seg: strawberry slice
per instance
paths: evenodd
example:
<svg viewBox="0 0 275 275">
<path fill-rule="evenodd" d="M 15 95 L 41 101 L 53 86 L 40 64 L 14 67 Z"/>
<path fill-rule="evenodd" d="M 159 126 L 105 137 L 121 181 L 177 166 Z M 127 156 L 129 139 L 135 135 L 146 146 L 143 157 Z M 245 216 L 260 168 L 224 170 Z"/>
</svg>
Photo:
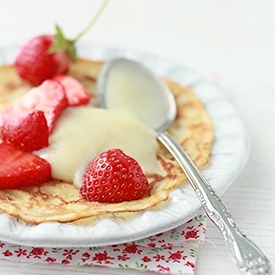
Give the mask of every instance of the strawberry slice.
<svg viewBox="0 0 275 275">
<path fill-rule="evenodd" d="M 0 143 L 0 189 L 12 189 L 26 187 L 40 184 L 49 181 L 51 178 L 51 167 L 49 163 L 45 160 L 29 152 L 23 151 L 16 148 L 15 147 L 4 142 Z"/>
<path fill-rule="evenodd" d="M 68 106 L 68 102 L 64 88 L 58 81 L 54 80 L 45 80 L 40 86 L 33 88 L 27 93 L 15 101 L 9 106 L 0 113 L 0 127 L 2 127 L 4 121 L 10 116 L 16 115 L 21 112 L 37 110 L 43 111 L 47 121 L 49 132 L 51 133 L 58 118 L 61 114 L 64 109 Z"/>
<path fill-rule="evenodd" d="M 82 197 L 89 201 L 93 201 L 109 203 L 115 203 L 125 201 L 137 200 L 143 197 L 148 193 L 149 187 L 148 181 L 137 161 L 132 158 L 119 149 L 112 149 L 102 153 L 89 163 L 86 170 L 80 190 Z"/>
<path fill-rule="evenodd" d="M 2 137 L 3 141 L 11 144 L 17 148 L 26 151 L 33 151 L 41 149 L 49 145 L 49 131 L 46 119 L 43 111 L 37 110 L 33 111 L 20 113 L 19 115 L 9 117 L 4 121 L 2 129 Z"/>
<path fill-rule="evenodd" d="M 91 94 L 89 94 L 87 90 L 83 87 L 81 83 L 72 77 L 67 75 L 55 75 L 53 79 L 58 81 L 64 86 L 68 100 L 68 102 L 70 106 L 76 106 L 83 105 L 88 104 L 91 98 Z"/>
</svg>

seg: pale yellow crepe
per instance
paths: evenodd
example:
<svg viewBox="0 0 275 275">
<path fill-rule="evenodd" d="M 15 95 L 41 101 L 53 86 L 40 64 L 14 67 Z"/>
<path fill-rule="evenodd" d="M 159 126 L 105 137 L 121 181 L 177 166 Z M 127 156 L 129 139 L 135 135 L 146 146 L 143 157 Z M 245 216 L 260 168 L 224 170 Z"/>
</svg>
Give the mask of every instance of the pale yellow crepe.
<svg viewBox="0 0 275 275">
<path fill-rule="evenodd" d="M 25 189 L 7 190 L 0 190 L 0 210 L 20 219 L 32 224 L 54 221 L 63 222 L 71 222 L 86 218 L 92 217 L 96 215 L 119 212 L 135 212 L 144 210 L 150 208 L 167 199 L 170 190 L 174 189 L 186 179 L 182 171 L 166 150 L 161 145 L 158 154 L 158 159 L 165 171 L 165 175 L 146 175 L 151 183 L 150 194 L 142 199 L 135 201 L 110 204 L 104 203 L 89 202 L 83 199 L 80 194 L 79 189 L 71 183 L 52 180 L 39 186 Z M 204 108 L 202 103 L 192 90 L 177 84 L 167 79 L 164 79 L 172 91 L 176 99 L 178 111 L 176 119 L 168 130 L 184 148 L 194 161 L 198 167 L 202 167 L 208 163 L 210 156 L 212 142 L 214 137 L 212 123 Z M 32 87 L 26 82 L 21 80 L 17 75 L 13 66 L 0 67 L 0 109 L 4 108 L 17 98 L 29 90 Z M 71 67 L 70 74 L 81 82 L 92 95 L 96 96 L 96 78 L 103 63 L 80 59 Z"/>
</svg>

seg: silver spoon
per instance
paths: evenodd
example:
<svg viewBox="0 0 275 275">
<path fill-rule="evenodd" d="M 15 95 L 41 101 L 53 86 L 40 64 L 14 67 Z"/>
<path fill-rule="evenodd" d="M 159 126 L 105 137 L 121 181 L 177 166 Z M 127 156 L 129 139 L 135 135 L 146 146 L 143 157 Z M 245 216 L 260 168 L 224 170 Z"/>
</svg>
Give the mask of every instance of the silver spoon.
<svg viewBox="0 0 275 275">
<path fill-rule="evenodd" d="M 127 59 L 120 58 L 109 61 L 102 68 L 98 77 L 97 85 L 99 98 L 102 107 L 109 109 L 117 109 L 129 111 L 133 113 L 137 116 L 149 127 L 155 130 L 157 139 L 165 146 L 178 163 L 186 175 L 191 185 L 195 191 L 209 219 L 219 228 L 223 235 L 228 249 L 231 254 L 233 261 L 238 267 L 243 274 L 256 275 L 266 275 L 271 274 L 271 266 L 269 261 L 259 248 L 242 233 L 238 228 L 227 208 L 212 188 L 203 175 L 187 154 L 169 133 L 165 131 L 175 118 L 177 112 L 174 97 L 169 88 L 157 78 L 154 74 L 141 64 Z"/>
</svg>

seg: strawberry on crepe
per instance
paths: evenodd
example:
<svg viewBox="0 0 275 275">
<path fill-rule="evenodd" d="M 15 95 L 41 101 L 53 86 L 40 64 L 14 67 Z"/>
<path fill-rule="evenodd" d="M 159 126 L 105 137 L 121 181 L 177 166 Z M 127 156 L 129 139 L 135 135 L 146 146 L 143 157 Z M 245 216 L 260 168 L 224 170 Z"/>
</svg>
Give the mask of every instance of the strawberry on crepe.
<svg viewBox="0 0 275 275">
<path fill-rule="evenodd" d="M 36 224 L 47 222 L 72 222 L 108 213 L 135 212 L 148 209 L 168 199 L 169 192 L 181 184 L 186 178 L 176 162 L 166 150 L 158 144 L 153 133 L 139 121 L 128 114 L 116 113 L 90 106 L 91 97 L 97 97 L 96 80 L 103 62 L 76 58 L 74 44 L 84 32 L 72 40 L 65 39 L 58 26 L 56 36 L 43 35 L 33 38 L 22 47 L 14 64 L 0 67 L 0 128 L 1 132 L 0 149 L 0 210 L 29 223 Z M 169 131 L 200 168 L 209 161 L 213 135 L 212 123 L 202 104 L 193 91 L 169 80 L 165 80 L 175 97 L 178 109 L 177 116 Z"/>
<path fill-rule="evenodd" d="M 89 103 L 91 99 L 91 95 L 83 86 L 79 81 L 72 77 L 71 76 L 62 74 L 63 75 L 55 75 L 52 79 L 59 81 L 63 86 L 65 88 L 66 94 L 68 101 L 69 106 L 77 106 L 84 105 Z"/>
<path fill-rule="evenodd" d="M 35 110 L 40 110 L 44 112 L 50 132 L 52 132 L 54 126 L 58 118 L 64 109 L 70 106 L 76 106 L 88 104 L 91 98 L 91 96 L 79 82 L 75 79 L 69 76 L 59 75 L 52 79 L 47 80 L 37 87 L 33 88 L 15 101 L 13 103 L 0 113 L 0 127 L 2 126 L 5 119 L 11 116 L 16 115 L 22 112 L 30 111 Z"/>
<path fill-rule="evenodd" d="M 22 188 L 28 186 L 40 184 L 51 180 L 51 165 L 45 160 L 33 154 L 32 152 L 39 150 L 48 146 L 50 135 L 59 117 L 66 108 L 71 105 L 79 105 L 89 103 L 90 97 L 80 83 L 68 76 L 62 76 L 61 81 L 66 81 L 66 87 L 56 80 L 46 80 L 40 85 L 33 88 L 0 112 L 0 136 L 3 142 L 0 145 L 0 166 L 1 170 L 0 179 L 0 188 L 7 189 Z"/>
<path fill-rule="evenodd" d="M 37 110 L 43 111 L 46 118 L 50 133 L 52 131 L 56 121 L 62 112 L 68 105 L 68 101 L 64 87 L 57 81 L 53 80 L 46 80 L 39 86 L 33 88 L 21 97 L 15 101 L 9 106 L 0 113 L 0 128 L 3 124 L 5 119 L 6 119 L 10 116 L 16 115 L 22 112 Z"/>
<path fill-rule="evenodd" d="M 120 149 L 112 149 L 102 153 L 90 162 L 86 169 L 83 179 L 83 182 L 80 190 L 83 197 L 84 198 L 90 201 L 113 203 L 117 202 L 137 200 L 145 196 L 149 190 L 149 182 L 143 173 L 142 169 L 137 161 L 131 157 L 127 155 Z"/>
<path fill-rule="evenodd" d="M 51 167 L 49 163 L 45 160 L 29 152 L 24 151 L 17 149 L 13 146 L 4 142 L 0 144 L 0 189 L 13 189 L 26 187 L 38 185 L 47 182 L 51 179 Z"/>
<path fill-rule="evenodd" d="M 46 118 L 43 111 L 36 110 L 19 113 L 18 115 L 9 116 L 6 120 L 5 119 L 3 124 L 1 133 L 3 141 L 7 143 L 11 144 L 15 147 L 24 151 L 30 151 L 30 152 L 38 150 L 48 146 L 49 144 L 49 130 Z"/>
<path fill-rule="evenodd" d="M 33 88 L 24 95 L 15 101 L 0 113 L 0 120 L 1 138 L 3 141 L 0 145 L 0 166 L 1 170 L 0 177 L 0 188 L 7 189 L 21 188 L 39 184 L 49 181 L 51 178 L 51 165 L 45 160 L 33 154 L 32 152 L 48 146 L 49 142 L 49 135 L 53 128 L 56 121 L 62 112 L 68 105 L 66 94 L 64 88 L 59 82 L 52 80 L 46 80 L 41 86 Z"/>
<path fill-rule="evenodd" d="M 108 213 L 131 212 L 141 211 L 152 207 L 167 199 L 170 190 L 175 188 L 184 181 L 185 177 L 181 170 L 165 149 L 160 146 L 156 148 L 157 160 L 162 169 L 163 173 L 150 173 L 142 171 L 149 183 L 149 187 L 142 197 L 135 200 L 116 202 L 105 202 L 91 201 L 84 197 L 81 192 L 85 190 L 85 186 L 96 186 L 95 182 L 91 183 L 88 179 L 91 170 L 89 165 L 97 156 L 91 156 L 83 173 L 83 187 L 75 185 L 71 180 L 61 180 L 53 177 L 45 182 L 25 188 L 5 189 L 0 189 L 0 210 L 32 224 L 54 221 L 63 222 L 70 222 Z M 185 149 L 200 168 L 209 161 L 213 132 L 212 124 L 201 102 L 192 90 L 165 79 L 175 97 L 178 107 L 178 114 L 176 119 L 169 129 L 169 131 Z M 17 96 L 25 84 L 17 74 L 14 65 L 0 67 L 0 108 L 4 114 L 10 107 L 6 107 L 6 103 L 1 106 L 1 102 L 10 102 L 9 106 L 20 104 L 15 101 L 24 99 L 24 95 L 19 97 Z M 88 93 L 95 97 L 97 92 L 95 82 L 100 69 L 103 63 L 97 61 L 78 59 L 71 65 L 68 75 L 78 81 Z M 42 151 L 50 148 L 53 136 L 57 134 L 59 130 L 58 124 L 66 122 L 66 114 L 79 114 L 78 109 L 90 108 L 85 104 L 80 106 L 67 106 L 55 121 L 49 139 L 49 146 L 44 147 Z M 103 140 L 97 136 L 95 128 L 89 128 L 84 120 L 82 124 L 84 129 L 88 127 L 89 133 L 96 136 L 89 142 L 95 144 Z M 64 161 L 74 159 L 75 155 L 71 147 L 67 147 L 67 153 Z M 123 126 L 119 126 L 117 132 L 124 136 Z M 104 189 L 104 180 L 100 180 L 99 188 Z M 101 116 L 96 115 L 87 120 L 96 120 Z M 68 167 L 63 169 L 66 175 L 71 172 Z M 138 141 L 136 134 L 129 142 Z M 125 154 L 134 159 L 137 159 L 123 150 Z M 110 193 L 114 193 L 115 188 L 113 184 Z M 119 189 L 124 188 L 121 179 Z M 103 128 L 110 129 L 110 124 L 108 124 Z M 30 92 L 25 89 L 26 96 Z M 72 127 L 74 133 L 79 132 Z M 112 137 L 111 141 L 118 138 Z M 110 174 L 110 179 L 115 176 Z M 122 149 L 116 146 L 112 148 Z M 120 193 L 124 190 L 116 190 Z M 90 199 L 90 194 L 86 194 Z M 15 96 L 19 99 L 14 100 Z M 142 161 L 137 162 L 141 165 Z M 68 101 L 68 92 L 66 96 Z M 92 192 L 90 188 L 88 192 Z"/>
</svg>

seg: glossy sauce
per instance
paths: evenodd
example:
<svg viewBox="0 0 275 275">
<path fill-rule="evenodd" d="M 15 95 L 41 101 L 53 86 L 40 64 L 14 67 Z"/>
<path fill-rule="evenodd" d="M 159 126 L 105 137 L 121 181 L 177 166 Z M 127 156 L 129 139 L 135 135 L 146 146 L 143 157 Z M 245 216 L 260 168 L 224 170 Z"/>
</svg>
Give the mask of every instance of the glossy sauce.
<svg viewBox="0 0 275 275">
<path fill-rule="evenodd" d="M 133 114 L 149 127 L 153 129 L 158 129 L 166 119 L 169 111 L 169 104 L 167 104 L 167 98 L 165 94 L 161 92 L 163 88 L 159 82 L 156 82 L 151 72 L 143 69 L 139 70 L 137 65 L 133 66 L 132 67 L 131 62 L 122 62 L 110 68 L 106 80 L 106 91 L 104 98 L 107 109 L 118 110 L 123 110 Z"/>
<path fill-rule="evenodd" d="M 84 172 L 89 162 L 103 151 L 113 148 L 119 148 L 137 160 L 145 173 L 151 173 L 162 172 L 156 157 L 157 143 L 154 133 L 136 118 L 130 114 L 122 111 L 112 111 L 104 109 L 87 107 L 76 107 L 66 109 L 60 117 L 50 138 L 50 146 L 35 153 L 48 161 L 52 166 L 52 177 L 58 179 L 73 183 L 80 188 Z"/>
</svg>

